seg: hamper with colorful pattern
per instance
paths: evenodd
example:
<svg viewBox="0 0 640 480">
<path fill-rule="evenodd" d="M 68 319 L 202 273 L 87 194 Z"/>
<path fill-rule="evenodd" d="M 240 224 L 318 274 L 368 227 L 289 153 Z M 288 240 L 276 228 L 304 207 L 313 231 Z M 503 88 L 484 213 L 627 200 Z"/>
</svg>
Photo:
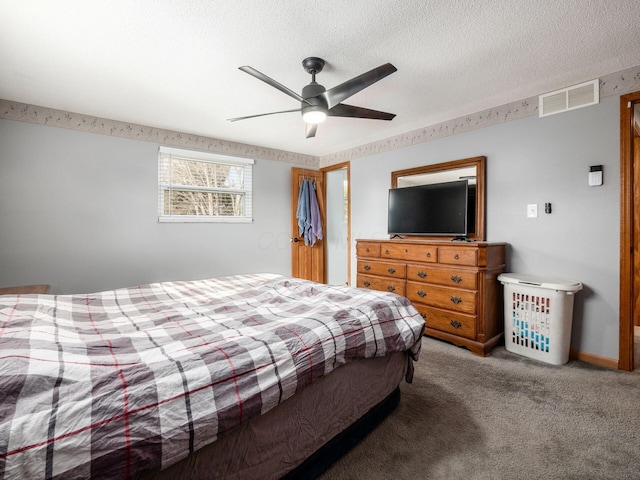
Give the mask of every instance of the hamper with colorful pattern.
<svg viewBox="0 0 640 480">
<path fill-rule="evenodd" d="M 567 363 L 569 355 L 574 298 L 574 294 L 583 288 L 581 283 L 569 280 L 548 279 L 527 275 L 507 273 L 499 275 L 498 279 L 504 286 L 505 346 L 508 351 L 555 365 Z"/>
</svg>

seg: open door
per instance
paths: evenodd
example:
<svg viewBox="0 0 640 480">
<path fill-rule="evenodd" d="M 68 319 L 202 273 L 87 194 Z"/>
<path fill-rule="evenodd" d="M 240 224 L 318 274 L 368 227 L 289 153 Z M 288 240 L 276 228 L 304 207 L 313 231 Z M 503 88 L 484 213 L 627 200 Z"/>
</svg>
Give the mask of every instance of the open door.
<svg viewBox="0 0 640 480">
<path fill-rule="evenodd" d="M 292 262 L 292 276 L 325 284 L 324 247 L 324 239 L 318 239 L 313 247 L 305 245 L 304 239 L 299 235 L 298 222 L 296 216 L 300 186 L 305 178 L 315 183 L 315 190 L 323 226 L 323 234 L 326 218 L 325 209 L 323 175 L 321 171 L 296 168 L 292 168 L 291 187 L 291 240 Z"/>
</svg>

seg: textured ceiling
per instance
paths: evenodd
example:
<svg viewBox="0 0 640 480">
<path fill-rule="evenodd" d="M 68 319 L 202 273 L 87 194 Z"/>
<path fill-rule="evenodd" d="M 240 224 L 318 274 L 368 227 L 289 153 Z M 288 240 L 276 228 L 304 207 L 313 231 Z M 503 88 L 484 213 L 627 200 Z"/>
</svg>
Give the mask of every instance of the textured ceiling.
<svg viewBox="0 0 640 480">
<path fill-rule="evenodd" d="M 0 0 L 0 95 L 2 99 L 310 155 L 323 156 L 503 104 L 547 92 L 640 65 L 640 0 L 342 0 L 305 1 L 295 0 L 117 0 L 104 1 L 92 0 Z M 316 79 L 328 89 L 388 61 L 399 71 L 348 99 L 345 103 L 398 114 L 392 122 L 332 117 L 319 126 L 317 137 L 305 140 L 305 125 L 297 112 L 230 123 L 227 118 L 298 108 L 299 102 L 237 69 L 248 64 L 298 93 L 311 80 L 300 64 L 308 56 L 320 56 L 328 63 Z"/>
</svg>

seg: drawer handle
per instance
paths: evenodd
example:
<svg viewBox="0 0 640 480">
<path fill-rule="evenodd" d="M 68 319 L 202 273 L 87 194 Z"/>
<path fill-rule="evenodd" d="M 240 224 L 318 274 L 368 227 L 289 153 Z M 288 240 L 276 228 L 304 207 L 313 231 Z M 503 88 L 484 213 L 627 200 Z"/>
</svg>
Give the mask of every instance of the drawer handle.
<svg viewBox="0 0 640 480">
<path fill-rule="evenodd" d="M 457 275 L 453 275 L 452 277 L 451 275 L 451 280 L 455 283 L 459 283 L 463 280 L 462 277 L 461 277 Z"/>
<path fill-rule="evenodd" d="M 415 293 L 418 293 L 416 294 L 422 298 L 426 297 L 427 293 L 425 291 L 419 290 Z"/>
<path fill-rule="evenodd" d="M 370 251 L 369 248 L 366 248 L 366 252 L 368 253 Z"/>
<path fill-rule="evenodd" d="M 372 284 L 368 281 L 364 281 L 364 286 L 366 287 L 368 287 Z"/>
<path fill-rule="evenodd" d="M 427 258 L 430 258 L 431 256 L 431 252 L 427 252 L 426 255 Z"/>
<path fill-rule="evenodd" d="M 451 296 L 453 297 L 450 297 L 451 302 L 452 302 L 457 305 L 458 303 L 459 305 L 462 301 L 463 300 L 459 297 Z"/>
<path fill-rule="evenodd" d="M 463 325 L 459 322 L 454 320 L 450 320 L 450 324 L 452 327 L 457 329 L 461 327 Z"/>
<path fill-rule="evenodd" d="M 421 271 L 416 274 L 421 278 L 425 278 L 427 276 L 426 272 Z"/>
<path fill-rule="evenodd" d="M 454 254 L 454 259 L 457 260 L 459 259 L 459 255 L 457 254 L 458 253 Z"/>
<path fill-rule="evenodd" d="M 388 291 L 392 292 L 396 290 L 395 286 L 391 285 L 388 285 L 387 288 Z"/>
<path fill-rule="evenodd" d="M 367 265 L 364 266 L 364 269 L 368 271 L 369 270 L 371 269 L 371 266 L 367 264 Z"/>
<path fill-rule="evenodd" d="M 393 274 L 397 271 L 393 268 L 391 267 L 386 270 L 391 274 Z"/>
<path fill-rule="evenodd" d="M 389 249 L 385 250 L 385 255 L 388 255 L 389 254 L 389 250 L 387 250 Z"/>
</svg>

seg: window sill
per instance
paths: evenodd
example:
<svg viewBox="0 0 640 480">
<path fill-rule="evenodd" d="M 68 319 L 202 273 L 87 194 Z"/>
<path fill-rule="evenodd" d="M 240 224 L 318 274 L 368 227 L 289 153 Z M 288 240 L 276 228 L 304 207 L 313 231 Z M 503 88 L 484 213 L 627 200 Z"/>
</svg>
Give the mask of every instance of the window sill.
<svg viewBox="0 0 640 480">
<path fill-rule="evenodd" d="M 249 217 L 222 217 L 200 216 L 189 216 L 186 215 L 182 216 L 158 216 L 158 223 L 253 223 L 253 218 Z"/>
</svg>

